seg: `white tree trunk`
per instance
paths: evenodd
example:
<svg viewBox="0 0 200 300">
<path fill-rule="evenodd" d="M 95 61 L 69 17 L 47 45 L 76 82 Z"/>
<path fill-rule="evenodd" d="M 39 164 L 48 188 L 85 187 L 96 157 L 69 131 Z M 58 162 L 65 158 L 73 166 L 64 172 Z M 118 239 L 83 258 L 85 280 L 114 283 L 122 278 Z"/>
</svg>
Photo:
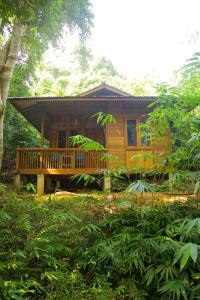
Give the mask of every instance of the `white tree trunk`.
<svg viewBox="0 0 200 300">
<path fill-rule="evenodd" d="M 1 172 L 2 163 L 3 157 L 3 127 L 4 119 L 5 109 L 0 117 L 0 174 Z"/>
<path fill-rule="evenodd" d="M 3 125 L 6 106 L 7 99 L 9 94 L 10 82 L 12 78 L 13 72 L 20 49 L 22 38 L 24 36 L 25 30 L 25 26 L 23 25 L 18 21 L 13 25 L 13 29 L 11 34 L 9 38 L 5 43 L 2 48 L 0 54 L 0 171 L 2 166 L 3 152 Z"/>
</svg>

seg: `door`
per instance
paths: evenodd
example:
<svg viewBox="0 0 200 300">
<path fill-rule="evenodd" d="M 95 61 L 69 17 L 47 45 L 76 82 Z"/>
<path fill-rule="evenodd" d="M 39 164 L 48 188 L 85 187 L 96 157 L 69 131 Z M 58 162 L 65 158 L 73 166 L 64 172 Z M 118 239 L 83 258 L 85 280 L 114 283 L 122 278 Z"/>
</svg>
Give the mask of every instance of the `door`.
<svg viewBox="0 0 200 300">
<path fill-rule="evenodd" d="M 58 143 L 58 148 L 66 148 L 67 144 L 67 138 L 66 129 L 60 129 L 62 130 L 58 130 L 58 141 L 57 145 Z"/>
<path fill-rule="evenodd" d="M 99 143 L 104 146 L 105 146 L 105 136 L 103 128 L 94 128 L 96 129 L 89 128 L 91 129 L 86 129 L 85 133 L 86 137 L 87 137 Z"/>
</svg>

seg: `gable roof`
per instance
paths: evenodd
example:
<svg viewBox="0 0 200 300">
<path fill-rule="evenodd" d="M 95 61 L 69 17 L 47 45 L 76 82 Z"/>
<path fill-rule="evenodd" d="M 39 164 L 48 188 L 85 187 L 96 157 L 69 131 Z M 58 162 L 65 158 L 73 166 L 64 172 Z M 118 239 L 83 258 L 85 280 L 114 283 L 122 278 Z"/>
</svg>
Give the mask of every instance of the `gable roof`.
<svg viewBox="0 0 200 300">
<path fill-rule="evenodd" d="M 78 95 L 81 97 L 91 96 L 94 97 L 130 97 L 131 95 L 121 90 L 109 85 L 104 82 L 103 83 L 96 87 L 80 94 Z"/>
<path fill-rule="evenodd" d="M 133 96 L 116 88 L 109 85 L 105 83 L 103 83 L 98 86 L 90 90 L 80 94 L 76 96 L 39 96 L 17 97 L 9 97 L 9 102 L 30 122 L 39 130 L 40 128 L 41 117 L 43 113 L 47 111 L 47 115 L 50 116 L 55 113 L 56 107 L 60 106 L 61 110 L 65 110 L 67 106 L 72 110 L 72 102 L 75 107 L 80 107 L 80 111 L 86 104 L 96 104 L 94 103 L 105 105 L 106 102 L 110 102 L 114 104 L 114 102 L 123 102 L 129 106 L 140 107 L 144 108 L 157 99 L 157 97 L 153 96 Z M 45 122 L 51 123 L 50 118 Z M 48 126 L 45 128 L 48 129 Z M 47 135 L 47 133 L 44 134 Z"/>
</svg>

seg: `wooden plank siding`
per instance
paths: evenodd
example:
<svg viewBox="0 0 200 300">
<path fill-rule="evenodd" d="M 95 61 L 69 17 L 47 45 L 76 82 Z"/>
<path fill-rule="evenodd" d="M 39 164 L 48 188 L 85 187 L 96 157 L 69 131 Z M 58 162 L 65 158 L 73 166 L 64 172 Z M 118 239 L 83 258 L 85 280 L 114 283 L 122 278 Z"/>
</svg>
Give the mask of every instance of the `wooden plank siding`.
<svg viewBox="0 0 200 300">
<path fill-rule="evenodd" d="M 152 143 L 148 146 L 142 144 L 142 139 L 141 134 L 140 123 L 149 112 L 149 109 L 130 109 L 124 108 L 123 103 L 108 104 L 107 109 L 108 113 L 114 114 L 113 115 L 116 120 L 116 123 L 111 123 L 107 124 L 106 131 L 106 147 L 110 153 L 119 158 L 119 160 L 114 160 L 109 163 L 109 168 L 116 168 L 119 166 L 125 167 L 132 170 L 134 173 L 134 167 L 136 172 L 140 169 L 148 169 L 152 168 L 156 164 L 161 165 L 164 158 L 169 154 L 171 149 L 170 142 L 170 132 L 166 130 L 166 134 L 162 137 L 153 137 Z M 136 130 L 137 136 L 137 146 L 128 146 L 127 125 L 127 120 L 137 120 L 137 126 Z"/>
<path fill-rule="evenodd" d="M 111 154 L 117 157 L 118 157 L 119 160 L 111 160 L 109 163 L 109 168 L 115 168 L 119 166 L 126 166 L 126 162 L 125 141 L 125 129 L 123 107 L 123 103 L 108 103 L 107 106 L 107 112 L 111 114 L 112 114 L 116 121 L 115 123 L 107 123 L 106 128 L 106 147 Z"/>
</svg>

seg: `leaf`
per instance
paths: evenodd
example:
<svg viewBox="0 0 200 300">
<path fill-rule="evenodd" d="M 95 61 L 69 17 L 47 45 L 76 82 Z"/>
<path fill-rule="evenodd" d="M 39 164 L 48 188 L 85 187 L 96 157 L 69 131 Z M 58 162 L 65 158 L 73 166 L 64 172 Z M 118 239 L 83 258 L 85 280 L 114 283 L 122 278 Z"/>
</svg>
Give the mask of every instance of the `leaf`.
<svg viewBox="0 0 200 300">
<path fill-rule="evenodd" d="M 87 174 L 76 174 L 72 176 L 69 178 L 73 181 L 77 181 L 75 182 L 78 183 L 82 181 L 84 181 L 84 185 L 85 187 L 94 183 L 99 184 L 97 185 L 101 185 L 101 179 L 98 178 L 94 176 Z"/>
<path fill-rule="evenodd" d="M 168 280 L 159 290 L 162 294 L 166 294 L 165 293 L 173 297 L 167 298 L 170 299 L 174 299 L 178 300 L 181 299 L 181 296 L 186 300 L 188 299 L 186 293 L 185 287 L 182 280 L 175 279 L 173 280 Z"/>
<path fill-rule="evenodd" d="M 140 180 L 136 181 L 138 182 L 131 183 L 128 187 L 126 191 L 129 193 L 132 192 L 137 192 L 141 193 L 146 192 L 154 192 L 155 188 L 150 184 L 147 182 Z"/>
<path fill-rule="evenodd" d="M 74 146 L 78 146 L 82 149 L 86 151 L 93 150 L 105 150 L 105 148 L 99 143 L 93 140 L 81 135 L 76 135 L 72 137 L 70 137 L 71 141 L 71 144 Z"/>
<path fill-rule="evenodd" d="M 197 181 L 194 188 L 194 194 L 197 194 L 200 188 L 200 181 Z"/>
<path fill-rule="evenodd" d="M 10 221 L 12 219 L 10 215 L 5 211 L 1 209 L 0 210 L 0 218 L 2 218 L 2 219 Z"/>
<path fill-rule="evenodd" d="M 97 124 L 101 125 L 102 126 L 106 125 L 108 123 L 115 123 L 116 121 L 112 114 L 101 112 L 97 112 L 97 113 L 91 116 L 91 118 L 96 117 L 97 117 Z"/>
<path fill-rule="evenodd" d="M 182 271 L 184 267 L 185 267 L 188 262 L 189 258 L 191 257 L 194 263 L 196 262 L 198 255 L 198 253 L 199 245 L 192 243 L 188 243 L 180 248 L 175 257 L 174 263 L 173 264 L 177 263 L 180 259 L 180 271 Z"/>
</svg>

